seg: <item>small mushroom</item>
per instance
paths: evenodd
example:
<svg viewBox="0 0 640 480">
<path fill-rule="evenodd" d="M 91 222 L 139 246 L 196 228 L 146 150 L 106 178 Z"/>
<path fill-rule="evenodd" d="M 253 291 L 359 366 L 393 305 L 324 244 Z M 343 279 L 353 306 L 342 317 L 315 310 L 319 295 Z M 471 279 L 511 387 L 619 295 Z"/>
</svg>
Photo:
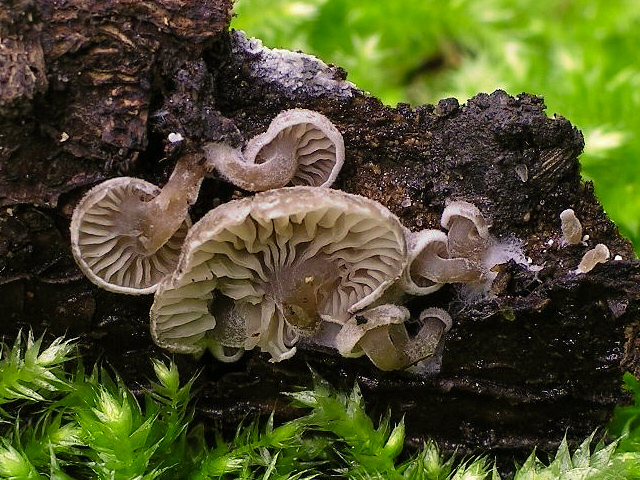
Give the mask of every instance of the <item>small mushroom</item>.
<svg viewBox="0 0 640 480">
<path fill-rule="evenodd" d="M 429 349 L 430 356 L 425 355 L 423 359 L 411 366 L 406 370 L 421 376 L 431 376 L 440 372 L 442 362 L 443 346 L 442 336 L 452 328 L 452 318 L 446 311 L 440 308 L 428 308 L 421 312 L 419 319 L 423 326 L 422 327 L 419 335 L 414 343 L 418 346 L 423 342 Z M 436 341 L 438 343 L 432 353 L 431 351 Z"/>
<path fill-rule="evenodd" d="M 128 294 L 140 294 L 153 293 L 159 280 L 173 271 L 178 259 L 182 242 L 190 225 L 187 208 L 195 201 L 205 169 L 202 157 L 183 156 L 178 162 L 166 185 L 161 189 L 143 180 L 129 177 L 120 177 L 106 181 L 92 188 L 83 198 L 74 210 L 70 227 L 72 252 L 77 263 L 85 275 L 95 284 L 109 291 Z"/>
<path fill-rule="evenodd" d="M 451 258 L 461 257 L 469 259 L 481 257 L 487 246 L 490 236 L 488 230 L 489 226 L 478 208 L 469 202 L 461 201 L 452 201 L 447 204 L 441 216 L 441 226 L 448 231 L 448 253 Z"/>
<path fill-rule="evenodd" d="M 444 283 L 466 283 L 480 281 L 483 273 L 481 269 L 471 261 L 465 258 L 449 258 L 447 233 L 437 230 L 424 230 L 417 232 L 407 232 L 408 254 L 408 261 L 406 270 L 402 278 L 401 284 L 405 292 L 414 295 L 425 295 L 437 291 Z"/>
<path fill-rule="evenodd" d="M 287 186 L 305 185 L 316 186 L 330 186 L 335 180 L 344 162 L 345 152 L 342 135 L 326 117 L 316 112 L 303 109 L 293 109 L 282 112 L 274 118 L 266 132 L 250 139 L 243 152 L 223 143 L 211 143 L 204 146 L 204 151 L 211 166 L 230 182 L 239 187 L 249 191 L 260 191 Z"/>
<path fill-rule="evenodd" d="M 513 238 L 496 239 L 489 234 L 489 225 L 484 218 L 479 209 L 470 203 L 462 201 L 454 201 L 447 204 L 442 214 L 441 225 L 448 230 L 447 237 L 447 251 L 450 259 L 455 260 L 463 259 L 467 262 L 467 266 L 461 265 L 459 277 L 455 283 L 461 283 L 461 295 L 464 299 L 473 300 L 489 294 L 493 280 L 498 276 L 494 267 L 512 260 L 533 272 L 537 267 L 529 265 L 523 252 L 523 243 Z M 467 275 L 463 274 L 464 268 L 468 268 Z"/>
<path fill-rule="evenodd" d="M 583 239 L 583 229 L 579 220 L 572 209 L 565 209 L 560 214 L 562 236 L 564 242 L 568 245 L 577 245 L 581 243 Z"/>
<path fill-rule="evenodd" d="M 603 244 L 597 244 L 594 248 L 587 251 L 583 256 L 581 260 L 575 273 L 580 274 L 587 273 L 591 271 L 598 263 L 605 263 L 610 257 L 610 252 L 607 246 Z"/>
<path fill-rule="evenodd" d="M 444 332 L 451 327 L 451 318 L 444 310 L 434 308 L 423 311 L 420 318 L 420 327 L 417 334 L 413 337 L 409 335 L 405 323 L 409 316 L 408 309 L 396 305 L 386 304 L 360 312 L 351 318 L 342 328 L 336 337 L 336 347 L 343 356 L 358 356 L 365 354 L 380 369 L 386 371 L 402 369 L 409 367 L 425 360 L 434 354 Z"/>
<path fill-rule="evenodd" d="M 187 237 L 175 272 L 160 283 L 150 312 L 152 337 L 157 344 L 174 351 L 197 353 L 208 347 L 216 356 L 225 348 L 224 358 L 235 355 L 234 349 L 249 350 L 256 347 L 271 354 L 273 362 L 293 356 L 298 338 L 311 336 L 318 331 L 321 321 L 343 324 L 356 312 L 373 303 L 401 276 L 406 263 L 406 247 L 403 228 L 395 216 L 377 202 L 355 195 L 325 188 L 290 187 L 261 193 L 252 197 L 226 203 L 212 210 L 192 227 Z"/>
</svg>

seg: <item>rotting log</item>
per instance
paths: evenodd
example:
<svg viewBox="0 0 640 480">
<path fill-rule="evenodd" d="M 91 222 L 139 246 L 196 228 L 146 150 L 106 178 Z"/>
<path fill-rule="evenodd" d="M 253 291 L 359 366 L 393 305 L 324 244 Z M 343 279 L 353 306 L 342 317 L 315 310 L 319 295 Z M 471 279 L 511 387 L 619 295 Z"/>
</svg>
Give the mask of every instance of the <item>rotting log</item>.
<svg viewBox="0 0 640 480">
<path fill-rule="evenodd" d="M 619 383 L 624 370 L 640 373 L 639 335 L 640 264 L 595 197 L 591 183 L 580 180 L 578 157 L 584 144 L 580 132 L 561 116 L 547 117 L 542 99 L 532 95 L 479 94 L 462 106 L 454 99 L 441 100 L 437 105 L 387 107 L 347 82 L 345 71 L 304 55 L 266 49 L 237 32 L 228 32 L 230 1 L 76 1 L 14 0 L 0 4 L 0 306 L 4 337 L 14 337 L 19 328 L 78 337 L 86 357 L 108 361 L 130 382 L 143 382 L 150 373 L 149 357 L 163 355 L 151 342 L 147 324 L 151 296 L 125 297 L 100 290 L 85 279 L 71 258 L 68 230 L 70 214 L 80 196 L 96 182 L 126 173 L 163 185 L 179 153 L 200 148 L 204 142 L 224 139 L 236 145 L 262 131 L 281 110 L 296 107 L 314 109 L 329 117 L 344 135 L 347 160 L 335 187 L 372 198 L 389 207 L 409 229 L 437 228 L 446 199 L 461 199 L 474 203 L 492 220 L 491 233 L 498 238 L 513 237 L 525 242 L 526 255 L 542 269 L 535 273 L 511 263 L 501 266 L 489 299 L 465 299 L 454 286 L 408 303 L 414 313 L 427 306 L 445 307 L 453 316 L 439 375 L 424 380 L 406 373 L 380 373 L 364 359 L 344 360 L 332 352 L 300 352 L 291 360 L 272 365 L 259 352 L 250 352 L 237 364 L 222 365 L 209 358 L 177 357 L 184 375 L 200 370 L 198 416 L 230 427 L 250 412 L 267 413 L 274 409 L 282 420 L 295 416 L 280 393 L 310 384 L 309 365 L 339 388 L 348 389 L 358 380 L 374 416 L 390 408 L 396 418 L 405 415 L 409 442 L 418 445 L 429 436 L 448 449 L 470 454 L 489 450 L 506 458 L 529 453 L 532 446 L 552 449 L 567 431 L 569 439 L 580 440 L 605 423 L 614 405 L 626 400 Z M 192 214 L 195 220 L 215 205 L 244 194 L 216 177 L 206 180 Z M 586 245 L 560 246 L 559 213 L 566 208 L 574 209 L 589 237 Z M 602 242 L 618 257 L 579 276 L 574 272 L 584 252 Z M 180 132 L 186 141 L 177 146 L 166 139 L 170 132 Z"/>
</svg>

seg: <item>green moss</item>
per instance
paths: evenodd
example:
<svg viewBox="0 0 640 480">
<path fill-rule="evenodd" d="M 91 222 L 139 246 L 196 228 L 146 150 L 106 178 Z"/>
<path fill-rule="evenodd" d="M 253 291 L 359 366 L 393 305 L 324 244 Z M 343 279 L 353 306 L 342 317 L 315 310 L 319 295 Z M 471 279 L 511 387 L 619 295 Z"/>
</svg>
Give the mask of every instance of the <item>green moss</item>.
<svg viewBox="0 0 640 480">
<path fill-rule="evenodd" d="M 458 461 L 453 458 L 443 459 L 435 443 L 427 442 L 420 451 L 399 462 L 404 445 L 404 422 L 391 426 L 388 414 L 376 425 L 365 411 L 363 399 L 357 386 L 349 393 L 338 392 L 322 379 L 314 375 L 314 389 L 288 394 L 294 404 L 306 410 L 307 414 L 278 426 L 274 425 L 273 416 L 264 422 L 256 419 L 247 425 L 239 425 L 234 438 L 226 440 L 217 434 L 214 442 L 209 441 L 202 426 L 192 423 L 192 380 L 182 384 L 174 363 L 153 362 L 157 378 L 139 398 L 115 375 L 97 367 L 88 375 L 81 366 L 74 370 L 62 368 L 72 360 L 73 342 L 58 339 L 40 353 L 42 339 L 34 341 L 30 334 L 26 340 L 18 339 L 9 353 L 0 363 L 0 392 L 20 392 L 3 396 L 5 405 L 0 426 L 0 477 L 10 479 L 185 479 L 238 478 L 302 479 L 318 477 L 443 480 L 500 479 L 499 473 L 485 457 Z M 592 448 L 593 434 L 573 452 L 562 442 L 554 458 L 547 465 L 533 454 L 516 472 L 515 479 L 631 479 L 640 477 L 640 426 L 640 390 L 638 381 L 628 375 L 624 379 L 635 395 L 635 405 L 617 409 L 610 431 L 623 436 L 610 443 L 600 442 Z M 29 358 L 37 359 L 42 369 L 35 371 Z M 18 386 L 27 384 L 33 387 L 26 390 Z"/>
</svg>

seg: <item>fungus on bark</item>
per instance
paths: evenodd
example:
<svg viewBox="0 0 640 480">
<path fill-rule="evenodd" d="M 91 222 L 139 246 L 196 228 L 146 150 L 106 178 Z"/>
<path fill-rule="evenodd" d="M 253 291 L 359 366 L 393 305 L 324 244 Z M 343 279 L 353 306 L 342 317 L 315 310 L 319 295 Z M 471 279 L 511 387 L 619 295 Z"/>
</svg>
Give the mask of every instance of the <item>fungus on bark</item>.
<svg viewBox="0 0 640 480">
<path fill-rule="evenodd" d="M 444 283 L 465 283 L 477 281 L 482 277 L 482 270 L 467 258 L 449 258 L 447 234 L 441 231 L 428 229 L 417 232 L 407 232 L 408 252 L 408 264 L 402 279 L 402 286 L 405 292 L 414 295 L 425 295 L 437 291 Z"/>
<path fill-rule="evenodd" d="M 443 228 L 448 229 L 447 238 L 447 250 L 449 259 L 466 262 L 461 264 L 456 277 L 451 277 L 452 282 L 461 283 L 462 297 L 470 299 L 487 295 L 497 274 L 494 270 L 495 266 L 512 260 L 530 270 L 539 268 L 528 264 L 522 250 L 522 243 L 512 238 L 497 240 L 488 233 L 489 225 L 478 208 L 469 202 L 461 201 L 447 202 L 441 218 L 441 224 Z"/>
<path fill-rule="evenodd" d="M 433 308 L 423 311 L 420 317 L 420 324 L 418 332 L 412 336 L 408 333 L 405 322 L 409 319 L 409 312 L 405 307 L 389 304 L 385 304 L 360 312 L 347 321 L 336 337 L 336 345 L 341 355 L 349 357 L 365 355 L 380 369 L 387 371 L 407 368 L 433 356 L 444 332 L 451 327 L 451 317 L 442 309 Z"/>
<path fill-rule="evenodd" d="M 196 157 L 188 155 L 179 159 L 173 172 L 165 186 L 161 189 L 143 180 L 129 177 L 121 177 L 105 181 L 91 189 L 74 209 L 70 228 L 72 252 L 77 263 L 85 275 L 95 284 L 109 291 L 128 294 L 140 294 L 153 293 L 160 279 L 173 271 L 178 259 L 181 246 L 190 225 L 187 208 L 195 202 L 206 169 L 201 155 Z"/>
<path fill-rule="evenodd" d="M 577 245 L 581 243 L 583 239 L 583 229 L 579 220 L 572 209 L 565 209 L 560 213 L 561 227 L 563 242 L 569 245 Z"/>
<path fill-rule="evenodd" d="M 211 143 L 204 146 L 204 151 L 210 164 L 224 177 L 236 186 L 249 191 L 260 191 L 287 186 L 307 185 L 314 186 L 329 186 L 335 181 L 344 161 L 345 151 L 342 135 L 326 117 L 316 112 L 303 109 L 292 109 L 283 112 L 274 118 L 266 132 L 251 139 L 242 152 L 224 143 Z"/>
<path fill-rule="evenodd" d="M 261 193 L 253 197 L 229 202 L 214 209 L 193 226 L 187 237 L 175 272 L 159 284 L 150 314 L 152 338 L 159 345 L 175 352 L 200 353 L 207 347 L 221 360 L 233 359 L 239 351 L 257 348 L 270 353 L 274 362 L 293 356 L 298 338 L 311 336 L 318 331 L 321 321 L 343 324 L 355 313 L 372 304 L 400 277 L 406 264 L 406 246 L 403 227 L 394 215 L 375 201 L 331 189 L 310 187 L 290 187 Z"/>
<path fill-rule="evenodd" d="M 607 246 L 603 244 L 597 244 L 594 248 L 587 251 L 583 256 L 581 260 L 575 273 L 581 274 L 590 272 L 598 263 L 605 263 L 610 257 L 610 252 Z"/>
</svg>

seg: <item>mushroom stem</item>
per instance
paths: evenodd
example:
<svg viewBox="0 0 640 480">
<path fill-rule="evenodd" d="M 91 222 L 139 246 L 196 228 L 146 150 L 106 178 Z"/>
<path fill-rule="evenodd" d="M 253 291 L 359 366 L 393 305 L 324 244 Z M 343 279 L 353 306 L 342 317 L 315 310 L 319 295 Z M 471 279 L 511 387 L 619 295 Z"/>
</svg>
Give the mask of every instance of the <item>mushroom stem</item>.
<svg viewBox="0 0 640 480">
<path fill-rule="evenodd" d="M 209 169 L 215 168 L 219 172 L 229 181 L 242 189 L 250 191 L 262 191 L 282 187 L 290 182 L 296 172 L 298 164 L 294 157 L 295 149 L 293 145 L 289 148 L 282 148 L 275 151 L 261 163 L 250 163 L 241 151 L 223 143 L 210 143 L 203 147 L 206 156 Z"/>
<path fill-rule="evenodd" d="M 426 278 L 431 281 L 437 283 L 473 283 L 481 280 L 482 276 L 482 270 L 472 262 L 465 258 L 443 258 L 436 254 L 434 254 L 421 262 L 416 262 L 412 265 L 411 274 L 413 276 Z"/>
<path fill-rule="evenodd" d="M 451 257 L 460 257 L 472 259 L 477 259 L 481 258 L 486 248 L 487 243 L 486 238 L 481 235 L 476 227 L 475 223 L 469 219 L 461 217 L 457 217 L 451 222 L 448 234 L 448 252 Z"/>
<path fill-rule="evenodd" d="M 434 354 L 446 327 L 442 320 L 438 317 L 427 315 L 422 321 L 422 326 L 416 336 L 410 337 L 404 324 L 392 323 L 375 328 L 366 332 L 360 340 L 359 345 L 362 350 L 379 369 L 386 371 L 403 369 L 424 360 Z"/>
<path fill-rule="evenodd" d="M 201 153 L 182 156 L 178 161 L 169 179 L 158 195 L 150 201 L 143 200 L 136 202 L 134 215 L 138 218 L 137 230 L 139 231 L 138 241 L 148 254 L 154 253 L 165 244 L 178 229 L 188 214 L 188 208 L 196 201 L 201 183 L 206 171 L 206 166 L 202 159 Z"/>
</svg>

